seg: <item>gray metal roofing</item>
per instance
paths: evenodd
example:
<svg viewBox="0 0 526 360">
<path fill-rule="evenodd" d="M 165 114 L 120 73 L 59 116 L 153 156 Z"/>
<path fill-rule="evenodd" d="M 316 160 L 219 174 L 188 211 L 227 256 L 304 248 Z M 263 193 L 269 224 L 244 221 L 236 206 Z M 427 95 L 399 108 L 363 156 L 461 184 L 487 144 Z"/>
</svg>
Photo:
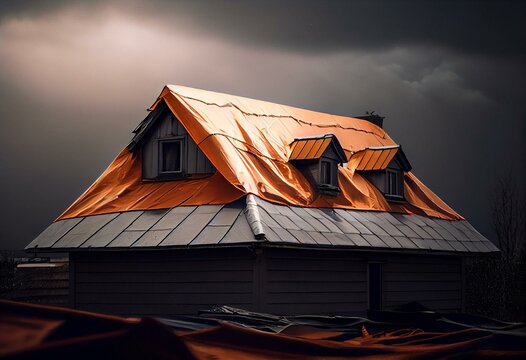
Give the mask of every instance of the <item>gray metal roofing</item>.
<svg viewBox="0 0 526 360">
<path fill-rule="evenodd" d="M 184 206 L 161 210 L 135 211 L 107 214 L 61 220 L 53 223 L 28 245 L 26 249 L 59 251 L 88 248 L 154 248 L 205 245 L 217 246 L 240 243 L 293 244 L 297 246 L 333 246 L 368 249 L 397 250 L 403 249 L 471 253 L 485 253 L 499 251 L 493 244 L 479 233 L 466 221 L 451 221 L 420 216 L 394 213 L 337 209 L 307 208 L 274 204 L 248 194 L 245 199 L 225 205 Z"/>
</svg>

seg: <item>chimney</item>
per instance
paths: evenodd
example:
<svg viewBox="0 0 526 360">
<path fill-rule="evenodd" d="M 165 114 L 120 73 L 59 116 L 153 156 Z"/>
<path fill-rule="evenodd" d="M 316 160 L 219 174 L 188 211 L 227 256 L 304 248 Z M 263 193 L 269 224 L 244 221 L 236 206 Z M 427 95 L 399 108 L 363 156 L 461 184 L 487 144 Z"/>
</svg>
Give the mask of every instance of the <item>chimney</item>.
<svg viewBox="0 0 526 360">
<path fill-rule="evenodd" d="M 352 116 L 355 118 L 366 120 L 380 127 L 381 128 L 383 128 L 383 120 L 386 118 L 383 116 L 381 116 L 377 114 L 376 115 L 374 111 L 366 111 L 366 115 L 362 116 Z"/>
</svg>

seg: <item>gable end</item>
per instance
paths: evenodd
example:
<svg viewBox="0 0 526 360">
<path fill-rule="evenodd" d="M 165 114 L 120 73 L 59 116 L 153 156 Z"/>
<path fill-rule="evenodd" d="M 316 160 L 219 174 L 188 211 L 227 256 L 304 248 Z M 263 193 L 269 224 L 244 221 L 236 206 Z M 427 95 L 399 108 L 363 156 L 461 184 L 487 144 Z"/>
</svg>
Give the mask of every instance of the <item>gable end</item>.
<svg viewBox="0 0 526 360">
<path fill-rule="evenodd" d="M 134 152 L 140 152 L 142 156 L 142 177 L 146 180 L 157 180 L 162 181 L 186 178 L 190 176 L 201 176 L 215 173 L 215 168 L 188 133 L 181 123 L 171 112 L 165 103 L 161 102 L 143 121 L 134 131 L 135 135 L 127 148 Z"/>
</svg>

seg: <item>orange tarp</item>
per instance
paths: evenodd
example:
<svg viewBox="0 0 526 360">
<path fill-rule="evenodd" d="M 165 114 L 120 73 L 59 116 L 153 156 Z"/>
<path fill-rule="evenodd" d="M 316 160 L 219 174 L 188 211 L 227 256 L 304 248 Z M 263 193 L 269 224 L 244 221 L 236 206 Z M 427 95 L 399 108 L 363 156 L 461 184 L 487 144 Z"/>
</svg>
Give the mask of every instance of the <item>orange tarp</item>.
<svg viewBox="0 0 526 360">
<path fill-rule="evenodd" d="M 121 211 L 158 209 L 183 205 L 226 204 L 250 192 L 270 202 L 309 207 L 328 207 L 413 213 L 453 220 L 462 218 L 409 172 L 405 177 L 405 184 L 407 203 L 389 203 L 377 189 L 360 175 L 344 167 L 339 167 L 339 181 L 341 192 L 337 197 L 318 195 L 312 185 L 288 160 L 292 150 L 290 145 L 295 138 L 333 134 L 337 137 L 349 159 L 353 153 L 371 147 L 397 145 L 382 129 L 367 121 L 358 119 L 321 113 L 251 99 L 170 85 L 164 88 L 152 109 L 163 100 L 219 172 L 206 178 L 161 182 L 143 182 L 141 178 L 141 156 L 124 149 L 101 177 L 72 205 L 58 219 Z"/>
<path fill-rule="evenodd" d="M 508 331 L 490 331 L 472 326 L 468 328 L 436 331 L 425 331 L 413 328 L 401 328 L 395 324 L 384 325 L 394 330 L 370 334 L 363 325 L 361 335 L 354 333 L 352 328 L 345 332 L 299 325 L 289 326 L 280 333 L 267 332 L 208 318 L 209 326 L 200 330 L 176 331 L 155 319 L 147 318 L 135 319 L 87 312 L 71 309 L 13 302 L 0 300 L 0 357 L 12 359 L 60 359 L 64 358 L 79 359 L 208 359 L 250 360 L 261 359 L 390 359 L 464 359 L 497 357 L 520 359 L 526 356 L 520 332 Z M 182 323 L 204 326 L 197 318 L 191 319 L 184 317 Z M 324 325 L 334 323 L 332 319 Z"/>
<path fill-rule="evenodd" d="M 381 170 L 385 169 L 396 154 L 398 152 L 399 146 L 394 147 L 380 148 L 370 148 L 357 152 L 351 156 L 347 167 L 353 171 L 360 170 Z"/>
<path fill-rule="evenodd" d="M 291 145 L 291 152 L 289 160 L 298 160 L 315 159 L 319 159 L 325 151 L 331 142 L 333 138 L 328 137 L 326 138 L 319 138 L 299 139 L 294 141 Z"/>
</svg>

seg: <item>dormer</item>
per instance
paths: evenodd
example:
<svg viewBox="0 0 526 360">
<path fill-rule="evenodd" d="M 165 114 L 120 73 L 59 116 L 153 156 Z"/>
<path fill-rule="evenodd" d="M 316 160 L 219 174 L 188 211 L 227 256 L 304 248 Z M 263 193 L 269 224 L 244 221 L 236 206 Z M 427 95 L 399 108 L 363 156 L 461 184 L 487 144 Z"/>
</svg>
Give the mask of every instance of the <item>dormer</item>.
<svg viewBox="0 0 526 360">
<path fill-rule="evenodd" d="M 159 103 L 153 111 L 144 119 L 134 131 L 135 135 L 128 147 L 130 151 L 140 154 L 142 159 L 142 180 L 164 181 L 206 176 L 215 172 L 215 168 L 193 140 L 180 122 L 172 113 L 164 102 Z"/>
<path fill-rule="evenodd" d="M 361 174 L 380 190 L 388 201 L 405 201 L 404 184 L 404 173 L 410 171 L 412 167 L 409 162 L 402 149 L 398 144 L 393 146 L 370 147 L 358 152 L 354 153 L 349 160 L 348 167 L 352 170 Z"/>
<path fill-rule="evenodd" d="M 338 180 L 338 165 L 346 162 L 347 160 L 345 153 L 339 142 L 335 136 L 330 133 L 325 135 L 300 138 L 296 138 L 291 144 L 291 153 L 289 160 L 293 165 L 297 167 L 310 182 L 314 184 L 320 194 L 333 196 L 337 196 L 340 191 Z"/>
</svg>

